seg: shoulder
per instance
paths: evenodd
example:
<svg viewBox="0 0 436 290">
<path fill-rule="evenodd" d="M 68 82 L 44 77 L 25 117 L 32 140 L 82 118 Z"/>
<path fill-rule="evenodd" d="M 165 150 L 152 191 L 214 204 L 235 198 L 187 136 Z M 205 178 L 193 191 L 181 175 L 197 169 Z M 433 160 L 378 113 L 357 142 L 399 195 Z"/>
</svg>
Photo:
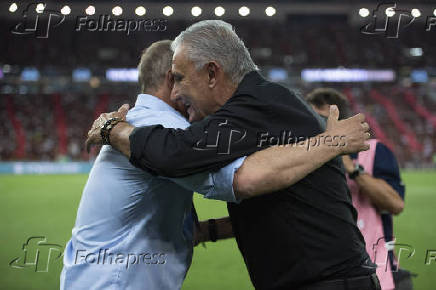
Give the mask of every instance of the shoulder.
<svg viewBox="0 0 436 290">
<path fill-rule="evenodd" d="M 381 161 L 386 160 L 396 160 L 396 159 L 393 152 L 383 143 L 379 141 L 380 142 L 377 142 L 375 153 L 375 158 L 381 160 Z"/>
<path fill-rule="evenodd" d="M 375 159 L 374 158 L 373 176 L 384 180 L 393 187 L 396 192 L 404 199 L 405 187 L 401 179 L 398 163 L 394 154 L 384 143 L 378 142 L 376 146 Z"/>
<path fill-rule="evenodd" d="M 167 128 L 185 128 L 189 126 L 189 122 L 182 116 L 175 111 L 165 110 L 153 110 L 148 108 L 142 107 L 134 107 L 129 112 L 127 116 L 127 121 L 135 127 L 139 127 L 155 125 L 161 125 Z"/>
<path fill-rule="evenodd" d="M 258 106 L 262 107 L 273 106 L 285 106 L 291 104 L 303 104 L 304 102 L 300 95 L 295 91 L 276 83 L 265 80 L 261 81 L 262 82 L 255 83 L 250 86 L 246 84 L 243 86 L 238 88 L 230 99 L 226 103 L 223 108 L 240 105 L 243 106 L 254 107 Z"/>
<path fill-rule="evenodd" d="M 260 76 L 254 80 L 248 82 L 246 81 L 241 84 L 236 91 L 234 95 L 237 96 L 243 95 L 247 97 L 248 96 L 255 98 L 259 98 L 267 97 L 266 100 L 271 98 L 283 96 L 290 97 L 298 97 L 298 94 L 293 90 L 282 85 L 265 79 Z"/>
<path fill-rule="evenodd" d="M 393 152 L 384 144 L 378 141 L 375 150 L 374 165 L 373 174 L 376 178 L 377 176 L 381 177 L 385 175 L 391 175 L 395 176 L 399 175 L 399 169 L 398 164 Z"/>
</svg>

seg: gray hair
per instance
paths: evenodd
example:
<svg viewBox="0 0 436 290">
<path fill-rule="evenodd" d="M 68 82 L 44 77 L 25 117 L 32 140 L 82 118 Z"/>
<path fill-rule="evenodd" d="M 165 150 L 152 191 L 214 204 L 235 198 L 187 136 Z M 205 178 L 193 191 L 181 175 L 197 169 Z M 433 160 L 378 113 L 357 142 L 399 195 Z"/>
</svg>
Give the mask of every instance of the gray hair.
<svg viewBox="0 0 436 290">
<path fill-rule="evenodd" d="M 154 43 L 147 48 L 143 50 L 140 62 L 138 66 L 138 79 L 141 89 L 141 93 L 152 93 L 157 90 L 163 82 L 167 72 L 171 69 L 172 58 L 173 56 L 173 52 L 171 49 L 171 40 L 161 40 Z"/>
<path fill-rule="evenodd" d="M 173 42 L 171 47 L 174 52 L 181 45 L 185 47 L 187 51 L 187 56 L 194 64 L 197 70 L 201 68 L 210 61 L 216 61 L 222 66 L 224 71 L 234 83 L 238 84 L 247 73 L 258 69 L 251 57 L 243 41 L 239 38 L 230 24 L 220 20 L 203 20 L 192 25 L 178 35 Z"/>
</svg>

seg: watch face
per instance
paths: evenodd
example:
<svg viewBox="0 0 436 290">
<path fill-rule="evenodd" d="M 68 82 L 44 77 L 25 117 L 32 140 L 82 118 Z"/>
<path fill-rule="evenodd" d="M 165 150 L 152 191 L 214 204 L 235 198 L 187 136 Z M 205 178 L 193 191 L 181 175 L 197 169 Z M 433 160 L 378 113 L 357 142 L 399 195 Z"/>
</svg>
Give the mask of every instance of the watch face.
<svg viewBox="0 0 436 290">
<path fill-rule="evenodd" d="M 108 121 L 106 121 L 102 123 L 100 127 L 102 128 L 100 129 L 104 129 L 105 126 Z"/>
</svg>

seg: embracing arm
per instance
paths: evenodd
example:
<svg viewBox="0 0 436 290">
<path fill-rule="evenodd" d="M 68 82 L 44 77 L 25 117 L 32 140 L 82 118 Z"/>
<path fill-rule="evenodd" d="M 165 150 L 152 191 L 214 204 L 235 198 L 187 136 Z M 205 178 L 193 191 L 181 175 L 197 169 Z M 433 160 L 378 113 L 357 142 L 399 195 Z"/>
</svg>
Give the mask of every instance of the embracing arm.
<svg viewBox="0 0 436 290">
<path fill-rule="evenodd" d="M 115 148 L 128 158 L 130 158 L 131 153 L 130 150 L 130 142 L 129 137 L 135 128 L 135 127 L 131 125 L 128 123 L 119 123 L 118 125 L 113 128 L 110 137 L 111 146 Z"/>
<path fill-rule="evenodd" d="M 368 126 L 364 121 L 364 117 L 360 114 L 345 120 L 338 121 L 339 112 L 335 106 L 332 106 L 331 115 L 327 122 L 327 129 L 324 133 L 306 140 L 301 147 L 297 143 L 284 146 L 274 146 L 254 153 L 246 158 L 235 174 L 233 179 L 233 183 L 227 186 L 233 187 L 234 194 L 236 199 L 240 200 L 275 191 L 288 187 L 297 182 L 333 158 L 339 155 L 367 150 L 368 146 L 365 142 L 369 137 L 368 130 Z M 130 157 L 131 137 L 134 127 L 126 123 L 120 123 L 112 129 L 110 136 L 111 145 L 127 156 Z M 331 139 L 336 136 L 342 136 L 346 137 L 344 142 L 339 142 L 335 145 L 326 141 Z M 312 140 L 324 140 L 317 142 L 317 146 L 308 146 Z M 161 155 L 156 157 L 166 158 Z"/>
<path fill-rule="evenodd" d="M 356 152 L 369 149 L 369 146 L 364 142 L 370 137 L 368 132 L 369 128 L 364 121 L 364 117 L 360 114 L 346 120 L 338 121 L 339 112 L 336 106 L 331 106 L 330 115 L 327 121 L 327 131 L 312 138 L 310 138 L 301 144 L 294 144 L 283 146 L 274 146 L 248 156 L 242 165 L 235 174 L 233 186 L 236 195 L 237 194 L 242 198 L 250 198 L 262 194 L 279 190 L 293 185 L 324 164 L 339 155 L 351 152 Z M 343 141 L 335 144 L 331 142 L 334 137 L 346 137 Z M 317 144 L 314 146 L 309 146 L 312 144 Z"/>
<path fill-rule="evenodd" d="M 211 224 L 211 220 L 201 221 L 200 224 L 200 228 L 194 228 L 194 246 L 204 242 L 214 241 L 226 239 L 234 237 L 233 229 L 230 217 L 225 217 L 217 219 L 212 219 L 214 224 Z M 214 237 L 210 236 L 214 234 Z"/>
<path fill-rule="evenodd" d="M 341 153 L 341 148 L 334 146 L 329 146 L 323 143 L 308 150 L 306 146 L 273 146 L 264 150 L 256 152 L 246 158 L 242 165 L 235 173 L 233 181 L 233 188 L 236 199 L 240 200 L 279 190 L 289 186 L 299 181 L 304 177 Z M 121 123 L 112 130 L 111 139 L 112 146 L 116 148 L 125 155 L 130 157 L 130 146 L 128 136 L 133 131 L 133 127 L 126 123 Z M 315 137 L 319 139 L 321 135 Z"/>
<path fill-rule="evenodd" d="M 313 147 L 309 150 L 304 146 L 274 146 L 248 156 L 242 165 L 235 174 L 233 186 L 235 195 L 242 199 L 249 198 L 266 193 L 277 191 L 295 184 L 307 175 L 335 157 L 341 153 L 340 148 L 323 144 L 323 145 Z M 316 136 L 317 139 L 322 136 Z"/>
</svg>

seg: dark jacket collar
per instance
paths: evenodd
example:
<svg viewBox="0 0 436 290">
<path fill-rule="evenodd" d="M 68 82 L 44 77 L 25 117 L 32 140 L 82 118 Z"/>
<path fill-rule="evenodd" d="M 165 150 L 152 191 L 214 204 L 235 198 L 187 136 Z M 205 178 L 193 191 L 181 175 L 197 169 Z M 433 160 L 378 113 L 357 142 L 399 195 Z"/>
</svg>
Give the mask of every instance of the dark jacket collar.
<svg viewBox="0 0 436 290">
<path fill-rule="evenodd" d="M 235 95 L 250 92 L 254 89 L 254 85 L 261 83 L 266 81 L 261 74 L 257 71 L 252 71 L 248 73 L 247 73 L 239 84 L 237 89 L 234 94 Z"/>
</svg>

